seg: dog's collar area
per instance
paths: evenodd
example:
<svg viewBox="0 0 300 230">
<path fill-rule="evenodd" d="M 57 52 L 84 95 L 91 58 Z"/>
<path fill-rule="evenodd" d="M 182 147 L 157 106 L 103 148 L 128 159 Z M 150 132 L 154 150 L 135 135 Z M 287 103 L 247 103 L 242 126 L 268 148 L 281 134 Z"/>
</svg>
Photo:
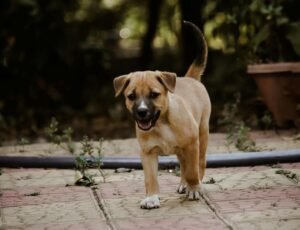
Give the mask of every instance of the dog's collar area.
<svg viewBox="0 0 300 230">
<path fill-rule="evenodd" d="M 140 120 L 136 120 L 136 122 L 139 128 L 140 129 L 144 131 L 148 131 L 149 130 L 153 127 L 154 127 L 160 115 L 160 110 L 156 111 L 152 119 L 144 121 Z"/>
</svg>

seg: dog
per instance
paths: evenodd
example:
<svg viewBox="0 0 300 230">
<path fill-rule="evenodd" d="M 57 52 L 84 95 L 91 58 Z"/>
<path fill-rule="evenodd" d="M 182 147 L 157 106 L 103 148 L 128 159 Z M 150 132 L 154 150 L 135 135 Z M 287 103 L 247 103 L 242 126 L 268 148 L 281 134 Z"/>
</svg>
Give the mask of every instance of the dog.
<svg viewBox="0 0 300 230">
<path fill-rule="evenodd" d="M 184 25 L 191 29 L 195 38 L 196 42 L 195 46 L 197 53 L 196 57 L 184 77 L 178 77 L 175 73 L 160 71 L 152 71 L 134 72 L 115 78 L 113 82 L 116 97 L 123 93 L 125 97 L 125 103 L 127 108 L 133 116 L 136 122 L 136 134 L 141 150 L 141 158 L 144 174 L 146 193 L 146 198 L 141 201 L 140 207 L 144 209 L 160 208 L 158 177 L 158 156 L 161 154 L 176 154 L 180 164 L 181 180 L 176 192 L 182 194 L 186 193 L 187 200 L 197 200 L 200 198 L 201 184 L 205 172 L 206 164 L 206 153 L 209 135 L 209 122 L 211 110 L 210 98 L 206 89 L 200 81 L 206 66 L 208 49 L 206 41 L 202 33 L 197 26 L 190 22 L 184 22 Z"/>
</svg>

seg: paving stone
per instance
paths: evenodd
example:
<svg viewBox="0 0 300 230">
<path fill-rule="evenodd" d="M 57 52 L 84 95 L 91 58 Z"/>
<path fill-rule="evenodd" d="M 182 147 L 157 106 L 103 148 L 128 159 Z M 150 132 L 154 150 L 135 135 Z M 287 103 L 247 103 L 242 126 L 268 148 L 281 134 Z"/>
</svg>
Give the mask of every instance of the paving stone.
<svg viewBox="0 0 300 230">
<path fill-rule="evenodd" d="M 269 169 L 266 170 L 250 172 L 244 171 L 232 174 L 215 174 L 206 176 L 204 180 L 204 184 L 212 178 L 217 182 L 213 184 L 205 184 L 205 190 L 210 191 L 219 191 L 239 189 L 257 189 L 273 187 L 278 186 L 287 186 L 295 184 L 290 180 L 283 176 L 275 173 L 277 169 Z"/>
<path fill-rule="evenodd" d="M 215 230 L 222 229 L 228 229 L 220 220 L 213 216 L 205 214 L 200 215 L 181 216 L 167 217 L 169 218 L 161 217 L 139 218 L 131 218 L 119 219 L 115 220 L 115 224 L 119 230 L 133 230 L 131 229 L 140 230 L 150 229 L 153 230 L 168 230 L 172 229 L 183 230 L 183 229 L 187 230 L 211 229 Z"/>
<path fill-rule="evenodd" d="M 0 210 L 0 229 L 1 229 L 5 228 L 2 226 L 4 225 L 2 220 L 3 216 L 1 212 L 1 208 Z"/>
<path fill-rule="evenodd" d="M 73 185 L 76 180 L 76 176 L 79 173 L 74 170 L 70 170 L 48 169 L 22 169 L 19 171 L 13 171 L 5 170 L 3 174 L 0 178 L 0 189 L 11 189 L 19 187 L 35 187 L 58 186 Z M 98 170 L 88 170 L 87 172 L 92 175 L 94 175 L 95 182 L 102 182 L 103 178 Z"/>
<path fill-rule="evenodd" d="M 127 218 L 132 217 L 130 218 L 145 217 L 164 216 L 166 217 L 180 215 L 192 215 L 196 214 L 198 215 L 205 214 L 209 214 L 210 212 L 209 208 L 208 208 L 203 200 L 195 201 L 188 201 L 184 200 L 184 195 L 168 195 L 164 194 L 160 196 L 161 206 L 159 209 L 147 210 L 140 208 L 140 202 L 143 197 L 128 197 L 121 199 L 105 199 L 105 205 L 108 209 L 110 213 L 113 218 Z"/>
<path fill-rule="evenodd" d="M 92 200 L 85 200 L 83 201 L 75 201 L 71 203 L 53 203 L 49 204 L 29 205 L 14 207 L 2 208 L 3 219 L 3 223 L 7 226 L 23 226 L 37 224 L 42 224 L 61 223 L 75 221 L 87 221 L 85 220 L 95 221 L 104 220 L 104 217 L 99 209 Z"/>
<path fill-rule="evenodd" d="M 271 220 L 267 220 L 251 222 L 245 222 L 239 223 L 236 225 L 238 229 L 257 230 L 263 230 L 267 229 L 278 230 L 283 230 L 281 229 L 288 230 L 299 230 L 300 228 L 300 219 L 279 219 L 275 219 Z"/>
<path fill-rule="evenodd" d="M 105 199 L 109 199 L 120 198 L 131 196 L 143 196 L 145 193 L 144 182 L 140 180 L 141 181 L 135 181 L 135 183 L 133 184 L 126 181 L 109 182 L 98 185 L 98 188 L 97 193 L 100 194 L 101 192 L 101 197 Z"/>
<path fill-rule="evenodd" d="M 297 229 L 299 224 L 300 216 L 300 188 L 298 184 L 281 174 L 276 173 L 277 169 L 265 169 L 261 168 L 262 170 L 241 171 L 233 174 L 210 174 L 204 179 L 208 181 L 210 177 L 214 178 L 216 184 L 205 184 L 206 194 L 212 204 L 226 220 L 234 224 L 237 229 Z M 298 169 L 287 169 L 293 173 L 299 174 Z M 284 166 L 288 168 L 288 164 Z"/>
<path fill-rule="evenodd" d="M 297 210 L 300 205 L 300 197 L 298 198 L 289 198 L 281 199 L 283 198 L 271 199 L 265 199 L 267 200 L 261 199 L 242 200 L 230 201 L 221 201 L 217 203 L 217 209 L 223 213 L 244 212 L 255 211 L 263 211 L 269 209 L 269 210 L 284 209 L 292 209 Z"/>
<path fill-rule="evenodd" d="M 274 219 L 278 219 L 276 220 L 282 219 L 287 220 L 300 219 L 300 213 L 299 209 L 269 209 L 271 210 L 258 211 L 246 212 L 228 213 L 224 215 L 227 218 L 237 223 L 242 222 L 249 222 L 268 221 Z"/>
<path fill-rule="evenodd" d="M 258 189 L 236 190 L 232 190 L 220 192 L 210 192 L 207 194 L 210 199 L 211 200 L 215 202 L 222 201 L 229 201 L 257 199 L 270 200 L 278 198 L 293 198 L 300 199 L 300 187 L 296 186 L 284 186 L 282 187 L 275 187 L 263 189 Z"/>
<path fill-rule="evenodd" d="M 131 183 L 136 183 L 132 181 L 139 181 L 137 180 L 143 181 L 144 179 L 144 175 L 142 170 L 135 170 L 129 173 L 115 173 L 112 171 L 108 174 L 106 174 L 105 179 L 106 182 L 123 181 L 131 181 Z"/>
<path fill-rule="evenodd" d="M 13 189 L 3 190 L 2 191 L 2 195 L 3 197 L 18 196 L 22 196 L 25 194 L 29 194 L 37 192 L 41 194 L 62 194 L 70 192 L 72 193 L 87 192 L 91 189 L 90 188 L 81 186 L 56 186 L 50 186 L 48 187 L 18 187 Z"/>
<path fill-rule="evenodd" d="M 0 189 L 11 189 L 17 187 L 26 187 L 30 186 L 34 187 L 47 186 L 55 186 L 59 185 L 64 186 L 67 184 L 74 184 L 75 180 L 75 177 L 46 177 L 42 179 L 32 179 L 22 178 L 15 180 L 8 180 L 0 181 L 1 182 L 0 187 Z"/>
<path fill-rule="evenodd" d="M 300 169 L 300 162 L 296 162 L 294 163 L 287 163 L 279 164 L 280 167 L 286 169 Z"/>
<path fill-rule="evenodd" d="M 57 191 L 53 191 L 53 188 L 49 187 L 49 192 L 46 188 L 41 188 L 21 190 L 20 189 L 16 190 L 3 190 L 0 199 L 0 208 L 7 207 L 14 207 L 27 205 L 42 204 L 50 204 L 56 202 L 71 202 L 76 201 L 93 199 L 93 197 L 90 193 L 90 191 L 88 188 L 82 189 L 74 189 L 70 187 L 64 188 L 59 188 L 55 187 Z"/>
<path fill-rule="evenodd" d="M 3 171 L 3 175 L 1 175 L 0 179 L 3 180 L 13 180 L 32 179 L 42 179 L 46 177 L 54 177 L 71 176 L 75 176 L 75 171 L 73 170 L 53 169 L 23 169 L 25 168 L 17 170 L 5 169 Z"/>
<path fill-rule="evenodd" d="M 107 183 L 102 183 L 97 186 L 103 198 L 117 198 L 124 197 L 128 196 L 145 195 L 144 177 L 141 178 L 140 174 L 143 172 L 139 172 L 138 177 L 131 176 L 131 178 L 134 178 L 133 181 L 126 180 L 122 180 L 125 176 L 128 180 L 128 173 L 117 174 L 118 178 L 114 175 L 107 176 Z M 180 181 L 180 178 L 172 174 L 165 172 L 160 172 L 158 179 L 160 186 L 160 193 L 175 193 L 178 185 Z"/>
<path fill-rule="evenodd" d="M 100 230 L 98 229 L 105 230 L 109 230 L 109 226 L 107 225 L 105 221 L 101 221 L 93 220 L 89 222 L 81 221 L 83 222 L 71 221 L 73 222 L 58 223 L 60 224 L 55 223 L 45 224 L 29 225 L 20 227 L 7 227 L 4 229 L 11 230 L 21 230 L 19 229 L 28 230 L 65 230 L 69 229 L 76 230 Z"/>
<path fill-rule="evenodd" d="M 142 181 L 136 181 L 133 185 L 128 183 L 129 182 L 123 182 L 119 181 L 117 182 L 110 182 L 99 185 L 98 187 L 101 192 L 101 196 L 105 199 L 121 198 L 131 196 L 144 196 L 145 194 L 145 189 L 144 182 Z M 159 183 L 161 184 L 160 189 L 160 194 L 166 193 L 171 194 L 177 193 L 176 192 L 177 187 L 177 183 L 175 184 L 171 184 Z"/>
<path fill-rule="evenodd" d="M 49 170 L 33 169 L 22 169 L 19 171 L 11 171 L 5 170 L 0 178 L 0 189 L 12 189 L 18 187 L 27 187 L 32 186 L 30 187 L 51 186 L 60 185 L 73 184 L 75 180 L 75 174 L 74 170 L 57 170 L 53 169 Z"/>
<path fill-rule="evenodd" d="M 257 172 L 265 170 L 270 169 L 270 168 L 271 167 L 262 165 L 263 166 L 253 166 L 243 167 L 245 166 L 239 167 L 229 167 L 211 168 L 207 168 L 205 174 L 208 176 L 216 174 L 233 174 L 243 172 Z"/>
</svg>

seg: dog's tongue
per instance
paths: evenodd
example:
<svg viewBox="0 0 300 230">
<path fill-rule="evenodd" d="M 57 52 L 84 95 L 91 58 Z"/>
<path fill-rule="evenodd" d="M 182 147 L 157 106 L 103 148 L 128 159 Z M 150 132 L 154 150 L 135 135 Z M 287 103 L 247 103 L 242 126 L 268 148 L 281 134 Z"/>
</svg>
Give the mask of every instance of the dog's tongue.
<svg viewBox="0 0 300 230">
<path fill-rule="evenodd" d="M 141 128 L 143 130 L 147 130 L 151 128 L 151 121 L 146 122 L 138 121 L 137 121 L 139 128 Z"/>
</svg>

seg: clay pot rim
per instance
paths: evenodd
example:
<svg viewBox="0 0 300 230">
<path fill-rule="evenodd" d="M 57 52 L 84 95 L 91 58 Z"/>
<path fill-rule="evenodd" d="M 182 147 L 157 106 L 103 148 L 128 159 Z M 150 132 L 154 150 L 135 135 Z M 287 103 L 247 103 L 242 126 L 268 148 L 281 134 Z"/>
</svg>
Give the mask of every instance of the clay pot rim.
<svg viewBox="0 0 300 230">
<path fill-rule="evenodd" d="M 247 66 L 247 73 L 250 74 L 270 73 L 278 73 L 287 72 L 296 73 L 300 73 L 300 62 L 280 62 L 276 63 L 260 64 L 252 64 Z"/>
</svg>

